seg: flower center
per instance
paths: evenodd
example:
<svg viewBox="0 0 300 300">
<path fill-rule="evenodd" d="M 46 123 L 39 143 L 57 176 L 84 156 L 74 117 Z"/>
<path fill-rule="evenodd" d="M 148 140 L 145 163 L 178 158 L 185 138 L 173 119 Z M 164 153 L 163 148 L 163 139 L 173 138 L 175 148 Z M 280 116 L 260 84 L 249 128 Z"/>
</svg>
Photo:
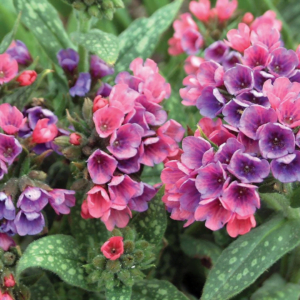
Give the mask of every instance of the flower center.
<svg viewBox="0 0 300 300">
<path fill-rule="evenodd" d="M 281 66 L 276 65 L 275 67 L 275 71 L 278 72 L 279 72 L 281 68 L 279 67 Z"/>
<path fill-rule="evenodd" d="M 116 253 L 116 249 L 114 248 L 112 248 L 111 251 L 111 253 Z"/>
<path fill-rule="evenodd" d="M 107 130 L 108 127 L 107 124 L 103 124 L 101 127 L 101 128 L 103 131 Z"/>
<path fill-rule="evenodd" d="M 9 147 L 10 148 L 7 148 L 5 153 L 4 154 L 5 157 L 10 157 L 13 151 L 13 149 Z"/>
</svg>

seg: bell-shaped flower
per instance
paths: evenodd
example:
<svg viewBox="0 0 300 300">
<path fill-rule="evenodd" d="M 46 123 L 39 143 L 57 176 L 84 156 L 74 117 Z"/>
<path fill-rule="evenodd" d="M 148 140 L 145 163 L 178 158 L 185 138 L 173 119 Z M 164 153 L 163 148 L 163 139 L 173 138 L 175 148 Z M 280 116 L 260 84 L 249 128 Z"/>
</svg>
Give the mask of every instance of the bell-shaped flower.
<svg viewBox="0 0 300 300">
<path fill-rule="evenodd" d="M 14 220 L 15 216 L 15 207 L 13 202 L 11 196 L 6 195 L 4 192 L 0 192 L 0 219 L 6 218 L 4 219 L 9 220 Z"/>
<path fill-rule="evenodd" d="M 18 71 L 18 64 L 16 60 L 12 58 L 11 57 L 11 56 L 5 53 L 4 54 L 0 54 L 0 85 L 1 85 L 10 81 L 17 75 Z"/>
<path fill-rule="evenodd" d="M 42 231 L 44 226 L 45 226 L 45 222 L 43 214 L 40 212 L 23 212 L 21 209 L 16 216 L 15 220 L 14 221 L 16 228 L 17 232 L 20 236 L 31 235 L 35 235 L 41 232 Z"/>
<path fill-rule="evenodd" d="M 238 29 L 232 29 L 228 31 L 227 35 L 228 41 L 225 41 L 230 47 L 242 53 L 244 52 L 244 50 L 250 47 L 250 29 L 246 24 L 242 23 L 238 24 Z"/>
<path fill-rule="evenodd" d="M 58 133 L 58 129 L 56 125 L 54 124 L 49 124 L 49 121 L 51 121 L 47 118 L 39 120 L 38 121 L 35 128 L 34 129 L 32 135 L 32 141 L 33 143 L 37 143 L 39 144 L 53 141 L 55 137 L 56 137 Z"/>
<path fill-rule="evenodd" d="M 110 209 L 111 205 L 110 199 L 106 191 L 103 187 L 99 186 L 94 186 L 87 194 L 87 203 L 88 213 L 94 218 L 99 218 L 103 216 L 105 212 L 106 212 Z"/>
<path fill-rule="evenodd" d="M 101 248 L 101 251 L 106 258 L 110 260 L 115 260 L 119 258 L 124 252 L 124 250 L 123 237 L 119 236 L 113 236 L 104 243 Z"/>
<path fill-rule="evenodd" d="M 129 221 L 132 216 L 132 214 L 129 208 L 127 206 L 125 209 L 121 210 L 114 209 L 112 208 L 105 213 L 101 220 L 105 225 L 107 229 L 107 230 L 111 231 L 113 230 L 115 226 L 119 228 L 123 228 L 126 227 Z"/>
<path fill-rule="evenodd" d="M 58 215 L 61 214 L 69 214 L 70 212 L 70 207 L 74 207 L 75 205 L 76 198 L 75 197 L 75 191 L 63 189 L 54 189 L 49 192 L 50 197 L 49 202 L 52 207 Z"/>
<path fill-rule="evenodd" d="M 57 57 L 59 64 L 65 72 L 73 74 L 72 73 L 74 72 L 78 65 L 79 61 L 79 54 L 74 50 L 70 48 L 66 49 L 64 49 L 60 50 L 57 54 Z"/>
<path fill-rule="evenodd" d="M 253 228 L 256 226 L 256 221 L 253 215 L 242 217 L 235 213 L 231 215 L 231 217 L 227 224 L 226 228 L 228 233 L 232 238 L 236 238 L 239 235 L 243 235 L 247 233 Z"/>
<path fill-rule="evenodd" d="M 12 136 L 5 135 L 0 133 L 0 160 L 9 164 L 10 165 L 14 162 L 15 158 L 22 152 L 22 147 L 18 140 Z"/>
<path fill-rule="evenodd" d="M 189 5 L 189 9 L 199 20 L 203 22 L 207 22 L 209 20 L 210 14 L 210 9 L 211 5 L 209 0 L 200 0 L 196 1 L 191 1 Z"/>
<path fill-rule="evenodd" d="M 72 97 L 78 96 L 83 97 L 90 91 L 91 85 L 91 75 L 88 73 L 80 73 L 78 78 L 74 86 L 70 88 L 69 92 Z"/>
</svg>

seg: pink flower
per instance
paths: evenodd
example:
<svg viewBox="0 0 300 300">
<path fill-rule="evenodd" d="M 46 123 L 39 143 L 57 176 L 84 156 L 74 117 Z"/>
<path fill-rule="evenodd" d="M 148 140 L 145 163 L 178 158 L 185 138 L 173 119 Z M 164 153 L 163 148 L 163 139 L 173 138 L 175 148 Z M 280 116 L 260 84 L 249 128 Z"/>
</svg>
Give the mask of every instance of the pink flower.
<svg viewBox="0 0 300 300">
<path fill-rule="evenodd" d="M 111 260 L 115 260 L 119 258 L 124 252 L 123 237 L 117 236 L 113 236 L 115 237 L 112 237 L 102 245 L 101 250 L 101 251 L 105 257 Z"/>
<path fill-rule="evenodd" d="M 13 299 L 9 294 L 5 292 L 2 296 L 1 300 L 13 300 Z"/>
<path fill-rule="evenodd" d="M 244 217 L 242 217 L 236 214 L 233 214 L 227 224 L 227 231 L 230 236 L 234 238 L 238 236 L 239 235 L 243 235 L 247 233 L 253 228 L 256 226 L 256 222 L 254 216 L 252 215 Z"/>
<path fill-rule="evenodd" d="M 201 34 L 198 30 L 190 28 L 185 31 L 182 37 L 181 42 L 182 47 L 185 52 L 190 55 L 194 55 L 198 53 L 200 48 L 203 46 L 204 42 L 203 38 Z"/>
<path fill-rule="evenodd" d="M 23 72 L 22 72 L 20 76 L 15 80 L 18 82 L 19 82 L 20 86 L 28 86 L 35 82 L 35 81 L 37 77 L 37 73 L 33 70 L 28 70 Z"/>
<path fill-rule="evenodd" d="M 0 246 L 4 251 L 8 251 L 10 247 L 14 247 L 16 245 L 15 242 L 11 237 L 4 233 L 0 233 Z"/>
<path fill-rule="evenodd" d="M 253 21 L 254 17 L 252 13 L 248 12 L 243 16 L 242 22 L 249 25 Z"/>
<path fill-rule="evenodd" d="M 132 216 L 131 210 L 127 207 L 125 209 L 121 210 L 114 209 L 112 208 L 107 211 L 103 216 L 101 219 L 101 220 L 105 225 L 107 229 L 107 230 L 112 231 L 116 225 L 118 228 L 122 228 L 126 227 L 129 221 Z"/>
<path fill-rule="evenodd" d="M 79 145 L 81 144 L 81 140 L 82 138 L 80 134 L 76 133 L 71 133 L 70 136 L 70 140 L 69 140 L 71 144 L 75 145 Z"/>
<path fill-rule="evenodd" d="M 169 46 L 168 52 L 171 56 L 175 56 L 179 55 L 184 52 L 182 48 L 181 41 L 180 39 L 172 37 L 172 38 L 169 39 L 168 43 L 170 47 Z"/>
<path fill-rule="evenodd" d="M 103 216 L 110 208 L 111 205 L 109 196 L 104 188 L 100 186 L 94 186 L 87 194 L 87 203 L 88 211 L 89 215 L 93 217 L 94 218 L 99 218 Z"/>
<path fill-rule="evenodd" d="M 187 87 L 180 89 L 180 95 L 183 100 L 182 99 L 182 104 L 186 106 L 195 106 L 197 100 L 202 93 L 203 89 L 203 87 L 199 82 L 196 76 L 197 75 L 192 74 L 188 76 L 183 80 L 183 84 Z"/>
<path fill-rule="evenodd" d="M 0 126 L 4 131 L 6 133 L 10 135 L 12 135 L 18 132 L 24 125 L 26 121 L 26 118 L 24 118 L 22 113 L 14 106 L 12 107 L 9 103 L 5 103 L 0 105 Z"/>
<path fill-rule="evenodd" d="M 8 288 L 11 287 L 15 286 L 15 282 L 16 283 L 13 275 L 11 273 L 9 276 L 5 276 L 4 279 L 4 286 Z"/>
<path fill-rule="evenodd" d="M 216 4 L 216 9 L 218 18 L 221 22 L 230 19 L 233 14 L 235 11 L 238 5 L 238 4 L 237 0 L 231 0 L 233 1 L 225 0 L 218 0 Z"/>
<path fill-rule="evenodd" d="M 282 26 L 282 22 L 276 19 L 276 14 L 274 11 L 268 10 L 270 11 L 265 12 L 265 14 L 260 17 L 256 18 L 252 24 L 251 25 L 251 30 L 256 30 L 260 27 L 264 26 L 268 26 L 269 28 L 273 28 L 279 31 L 281 30 Z"/>
<path fill-rule="evenodd" d="M 189 75 L 190 74 L 196 74 L 200 66 L 205 60 L 203 58 L 191 55 L 185 61 L 184 68 L 185 72 Z"/>
<path fill-rule="evenodd" d="M 57 126 L 54 124 L 47 124 L 49 123 L 49 119 L 47 118 L 43 118 L 45 119 L 39 119 L 37 123 L 32 134 L 32 139 L 33 143 L 44 143 L 52 141 L 57 136 L 58 132 Z"/>
<path fill-rule="evenodd" d="M 227 34 L 228 41 L 225 40 L 225 44 L 226 43 L 232 48 L 240 52 L 242 52 L 250 46 L 250 29 L 246 24 L 242 23 L 238 24 L 238 29 L 231 29 Z"/>
<path fill-rule="evenodd" d="M 93 104 L 93 112 L 95 112 L 100 109 L 106 106 L 107 104 L 108 106 L 108 100 L 104 98 L 100 95 L 99 95 L 95 97 Z"/>
<path fill-rule="evenodd" d="M 113 107 L 105 107 L 103 108 L 98 110 L 94 113 L 93 118 L 97 132 L 101 138 L 105 138 L 111 135 L 116 129 L 120 127 L 124 119 L 124 112 L 117 108 Z"/>
<path fill-rule="evenodd" d="M 210 1 L 208 0 L 199 0 L 198 2 L 196 1 L 191 1 L 189 5 L 189 10 L 201 21 L 206 22 L 209 20 L 210 14 Z"/>
<path fill-rule="evenodd" d="M 5 54 L 0 54 L 0 85 L 2 85 L 2 84 L 10 81 L 17 75 L 18 71 L 18 64 L 16 60 L 11 58 L 9 54 L 3 53 Z"/>
<path fill-rule="evenodd" d="M 87 200 L 85 199 L 82 204 L 81 209 L 81 217 L 84 219 L 89 219 L 93 218 L 90 214 L 88 208 Z"/>
</svg>

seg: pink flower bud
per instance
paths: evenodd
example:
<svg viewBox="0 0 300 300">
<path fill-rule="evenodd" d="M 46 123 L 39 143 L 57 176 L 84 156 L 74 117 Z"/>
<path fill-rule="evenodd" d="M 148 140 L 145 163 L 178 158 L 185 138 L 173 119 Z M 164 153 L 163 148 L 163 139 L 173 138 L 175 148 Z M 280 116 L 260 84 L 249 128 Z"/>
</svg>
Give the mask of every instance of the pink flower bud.
<svg viewBox="0 0 300 300">
<path fill-rule="evenodd" d="M 32 141 L 35 143 L 44 143 L 52 141 L 57 135 L 58 134 L 58 130 L 55 124 L 52 124 L 48 125 L 49 120 L 48 118 L 44 118 L 39 120 L 38 121 L 32 135 Z"/>
<path fill-rule="evenodd" d="M 93 112 L 94 112 L 104 107 L 108 104 L 108 100 L 104 98 L 100 95 L 99 95 L 95 97 L 93 107 Z"/>
<path fill-rule="evenodd" d="M 253 17 L 252 13 L 248 12 L 243 16 L 242 22 L 247 24 L 249 25 L 254 19 L 254 15 Z"/>
<path fill-rule="evenodd" d="M 109 259 L 111 260 L 115 260 L 119 258 L 124 252 L 123 237 L 117 236 L 113 236 L 115 237 L 111 237 L 108 241 L 105 242 L 101 248 L 101 250 L 104 256 Z"/>
<path fill-rule="evenodd" d="M 7 287 L 11 287 L 15 286 L 15 280 L 13 275 L 11 273 L 8 277 L 4 277 L 4 286 Z"/>
<path fill-rule="evenodd" d="M 69 138 L 70 143 L 77 146 L 78 145 L 80 145 L 81 141 L 82 138 L 80 134 L 76 133 L 72 133 L 70 136 L 70 140 Z"/>
<path fill-rule="evenodd" d="M 16 81 L 22 86 L 28 86 L 34 83 L 37 77 L 37 73 L 35 71 L 31 70 L 27 70 L 27 71 L 22 72 L 20 76 L 18 77 Z"/>
<path fill-rule="evenodd" d="M 1 300 L 13 300 L 13 299 L 8 293 L 4 293 L 2 296 Z"/>
</svg>

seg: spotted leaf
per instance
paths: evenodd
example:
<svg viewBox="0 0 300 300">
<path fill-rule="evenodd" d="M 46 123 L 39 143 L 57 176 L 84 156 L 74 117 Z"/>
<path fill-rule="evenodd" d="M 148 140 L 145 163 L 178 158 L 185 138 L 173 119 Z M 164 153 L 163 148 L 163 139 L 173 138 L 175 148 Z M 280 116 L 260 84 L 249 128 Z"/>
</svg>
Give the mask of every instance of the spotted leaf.
<svg viewBox="0 0 300 300">
<path fill-rule="evenodd" d="M 131 300 L 131 288 L 123 285 L 122 286 L 116 287 L 110 290 L 106 290 L 106 300 Z"/>
<path fill-rule="evenodd" d="M 30 287 L 31 298 L 33 299 L 46 300 L 58 300 L 58 297 L 55 291 L 54 287 L 49 279 L 46 274 L 43 274 L 41 278 L 39 278 L 35 284 Z"/>
<path fill-rule="evenodd" d="M 0 54 L 4 53 L 6 51 L 13 40 L 19 25 L 21 15 L 20 13 L 17 19 L 11 32 L 8 33 L 3 39 L 0 45 Z"/>
</svg>

